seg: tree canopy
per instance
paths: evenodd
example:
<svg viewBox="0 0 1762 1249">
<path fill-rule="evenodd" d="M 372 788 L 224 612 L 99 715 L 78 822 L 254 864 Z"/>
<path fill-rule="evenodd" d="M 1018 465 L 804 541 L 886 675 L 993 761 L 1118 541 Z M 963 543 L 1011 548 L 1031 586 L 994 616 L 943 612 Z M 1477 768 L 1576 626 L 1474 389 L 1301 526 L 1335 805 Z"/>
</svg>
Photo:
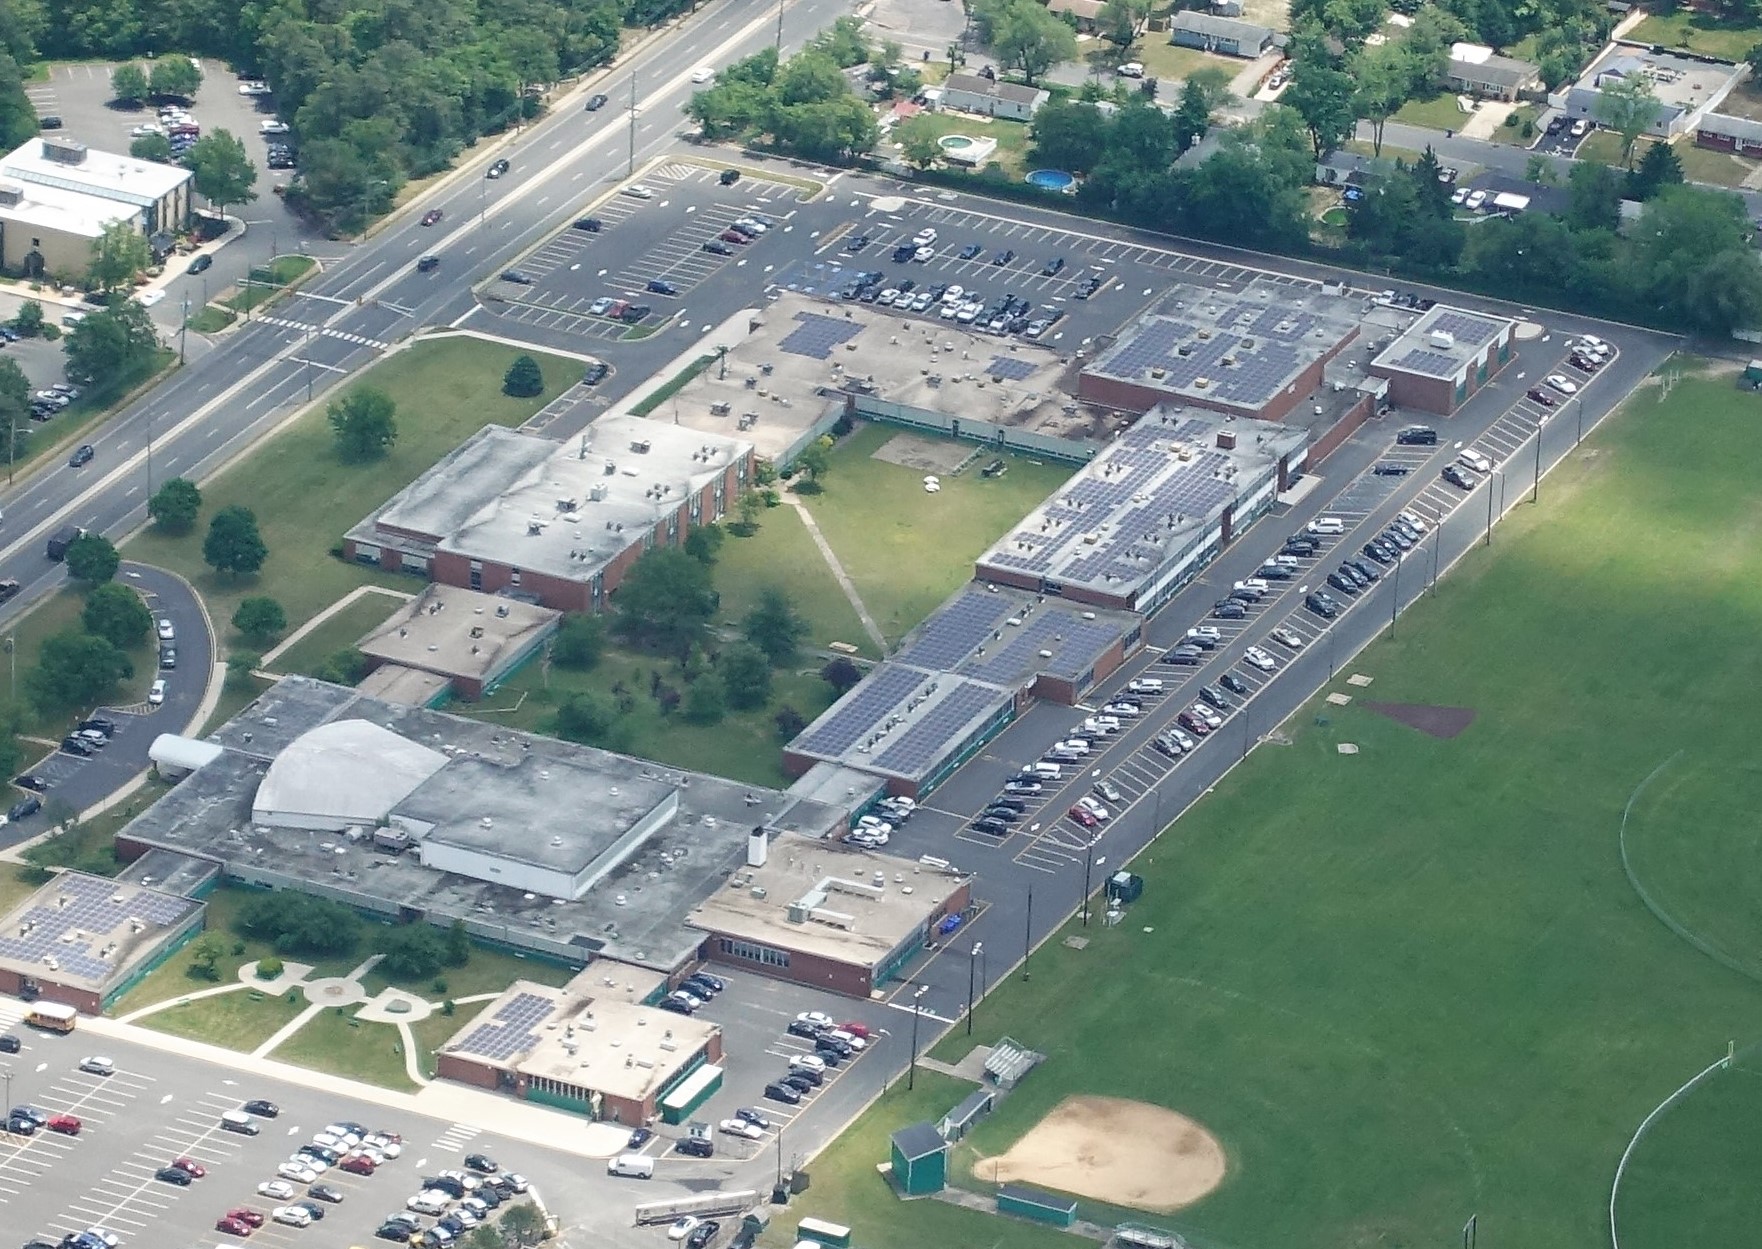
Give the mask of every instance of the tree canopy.
<svg viewBox="0 0 1762 1249">
<path fill-rule="evenodd" d="M 1036 0 L 978 0 L 972 5 L 973 16 L 981 36 L 1003 65 L 1020 73 L 1030 86 L 1056 64 L 1076 58 L 1077 46 L 1074 30 Z"/>
<path fill-rule="evenodd" d="M 769 586 L 760 590 L 757 600 L 742 622 L 743 633 L 748 641 L 765 655 L 771 664 L 780 666 L 792 662 L 796 657 L 799 644 L 810 632 L 809 626 L 787 594 L 779 587 Z"/>
<path fill-rule="evenodd" d="M 152 615 L 141 596 L 127 586 L 114 581 L 107 581 L 94 587 L 88 594 L 82 610 L 82 623 L 86 631 L 103 638 L 119 649 L 125 650 L 141 642 L 153 628 Z"/>
<path fill-rule="evenodd" d="M 160 349 L 158 333 L 147 310 L 135 300 L 129 299 L 90 313 L 69 332 L 65 343 L 66 371 L 69 378 L 81 384 L 110 383 L 136 375 Z"/>
<path fill-rule="evenodd" d="M 92 585 L 110 581 L 115 575 L 120 563 L 120 556 L 113 544 L 100 534 L 89 532 L 81 535 L 68 545 L 64 558 L 70 576 Z"/>
<path fill-rule="evenodd" d="M 133 675 L 133 665 L 126 654 L 107 639 L 88 632 L 73 630 L 55 634 L 46 639 L 39 650 L 37 662 L 26 677 L 27 690 L 40 710 L 48 712 L 67 707 L 88 707 L 105 700 L 120 681 Z"/>
<path fill-rule="evenodd" d="M 195 524 L 201 504 L 201 491 L 195 483 L 181 476 L 166 480 L 148 501 L 148 512 L 157 525 L 168 533 L 179 534 L 188 532 Z"/>
<path fill-rule="evenodd" d="M 240 140 L 222 127 L 198 138 L 185 159 L 192 172 L 195 190 L 219 209 L 249 203 L 257 197 L 253 189 L 257 176 L 257 169 Z"/>
<path fill-rule="evenodd" d="M 256 573 L 267 559 L 267 549 L 259 533 L 256 518 L 252 511 L 242 506 L 234 505 L 222 509 L 212 517 L 203 547 L 203 560 L 220 573 L 234 575 Z"/>
<path fill-rule="evenodd" d="M 524 353 L 516 357 L 505 374 L 502 387 L 504 393 L 513 397 L 532 397 L 541 394 L 544 389 L 544 380 L 540 366 L 531 355 Z"/>
<path fill-rule="evenodd" d="M 152 264 L 152 253 L 146 238 L 130 221 L 117 220 L 104 226 L 98 238 L 93 243 L 88 275 L 94 289 L 106 293 L 131 286 L 136 276 Z"/>
<path fill-rule="evenodd" d="M 684 661 L 701 641 L 718 602 L 708 566 L 675 547 L 658 546 L 645 553 L 632 567 L 614 596 L 617 632 L 635 642 Z"/>
<path fill-rule="evenodd" d="M 390 451 L 397 438 L 396 403 L 388 393 L 375 387 L 360 384 L 327 405 L 327 416 L 339 454 L 346 460 L 361 461 L 380 458 Z"/>
<path fill-rule="evenodd" d="M 286 630 L 287 624 L 285 610 L 276 599 L 266 596 L 250 596 L 241 601 L 232 618 L 233 627 L 250 642 L 260 645 L 271 642 Z"/>
</svg>

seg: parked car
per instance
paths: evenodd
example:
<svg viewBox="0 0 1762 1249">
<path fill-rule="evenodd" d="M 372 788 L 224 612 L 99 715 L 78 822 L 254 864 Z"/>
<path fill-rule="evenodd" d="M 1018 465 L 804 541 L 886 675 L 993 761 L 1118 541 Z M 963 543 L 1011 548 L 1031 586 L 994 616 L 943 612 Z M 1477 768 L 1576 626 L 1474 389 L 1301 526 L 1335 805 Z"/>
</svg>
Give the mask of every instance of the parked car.
<svg viewBox="0 0 1762 1249">
<path fill-rule="evenodd" d="M 502 158 L 494 161 L 486 171 L 486 177 L 490 179 L 499 179 L 508 172 L 511 166 L 509 160 Z"/>
</svg>

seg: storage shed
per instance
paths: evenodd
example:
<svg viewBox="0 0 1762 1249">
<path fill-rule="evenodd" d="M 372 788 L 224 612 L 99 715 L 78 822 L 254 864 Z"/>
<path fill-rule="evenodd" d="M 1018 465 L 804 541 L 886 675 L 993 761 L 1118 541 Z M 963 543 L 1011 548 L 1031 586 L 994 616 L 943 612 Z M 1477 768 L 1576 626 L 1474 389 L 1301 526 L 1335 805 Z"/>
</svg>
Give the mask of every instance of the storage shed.
<svg viewBox="0 0 1762 1249">
<path fill-rule="evenodd" d="M 892 1174 L 901 1193 L 908 1197 L 927 1196 L 940 1191 L 946 1186 L 947 1170 L 947 1143 L 933 1125 L 926 1121 L 910 1125 L 893 1133 L 891 1140 Z"/>
<path fill-rule="evenodd" d="M 1070 1228 L 1076 1221 L 1078 1206 L 1077 1200 L 1023 1185 L 1007 1184 L 999 1189 L 996 1200 L 998 1212 L 1024 1218 L 1062 1228 Z"/>
</svg>

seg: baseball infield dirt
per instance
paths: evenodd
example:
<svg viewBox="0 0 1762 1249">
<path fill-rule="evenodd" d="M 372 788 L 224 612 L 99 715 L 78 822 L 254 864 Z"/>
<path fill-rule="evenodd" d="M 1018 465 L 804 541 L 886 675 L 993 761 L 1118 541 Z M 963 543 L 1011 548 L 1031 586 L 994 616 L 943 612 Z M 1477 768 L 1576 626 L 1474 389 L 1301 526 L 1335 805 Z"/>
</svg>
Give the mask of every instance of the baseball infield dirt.
<svg viewBox="0 0 1762 1249">
<path fill-rule="evenodd" d="M 1001 1183 L 1019 1181 L 1123 1207 L 1166 1213 L 1191 1205 L 1220 1185 L 1227 1170 L 1224 1151 L 1216 1139 L 1193 1120 L 1166 1108 L 1127 1099 L 1093 1096 L 1067 1097 L 1004 1154 L 980 1161 L 973 1170 L 976 1177 Z"/>
<path fill-rule="evenodd" d="M 1369 709 L 1436 738 L 1451 739 L 1463 732 L 1474 721 L 1476 713 L 1472 708 L 1419 704 L 1367 702 L 1362 705 Z"/>
</svg>

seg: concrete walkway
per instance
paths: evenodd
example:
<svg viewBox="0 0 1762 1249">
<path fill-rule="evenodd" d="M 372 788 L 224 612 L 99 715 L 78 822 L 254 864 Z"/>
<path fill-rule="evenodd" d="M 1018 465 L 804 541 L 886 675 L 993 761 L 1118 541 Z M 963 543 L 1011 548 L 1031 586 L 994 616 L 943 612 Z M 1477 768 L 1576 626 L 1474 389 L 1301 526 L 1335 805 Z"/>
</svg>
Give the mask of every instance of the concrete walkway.
<svg viewBox="0 0 1762 1249">
<path fill-rule="evenodd" d="M 251 1051 L 251 1058 L 262 1058 L 270 1053 L 327 1008 L 324 1004 L 315 1003 L 307 1006 L 294 1018 Z"/>
<path fill-rule="evenodd" d="M 271 669 L 274 661 L 311 632 L 333 616 L 342 611 L 367 594 L 382 594 L 404 604 L 414 598 L 414 594 L 391 590 L 384 587 L 368 585 L 357 588 L 316 614 L 259 660 L 259 672 L 268 676 L 275 676 Z"/>
<path fill-rule="evenodd" d="M 864 628 L 883 656 L 887 654 L 888 649 L 884 636 L 857 592 L 853 582 L 845 571 L 805 504 L 786 491 L 783 497 L 797 512 L 831 572 Z"/>
<path fill-rule="evenodd" d="M 422 1072 L 418 1060 L 418 1044 L 409 1023 L 400 1021 L 396 1025 L 402 1041 L 402 1050 L 406 1074 L 419 1088 L 425 1088 L 430 1082 Z"/>
</svg>

